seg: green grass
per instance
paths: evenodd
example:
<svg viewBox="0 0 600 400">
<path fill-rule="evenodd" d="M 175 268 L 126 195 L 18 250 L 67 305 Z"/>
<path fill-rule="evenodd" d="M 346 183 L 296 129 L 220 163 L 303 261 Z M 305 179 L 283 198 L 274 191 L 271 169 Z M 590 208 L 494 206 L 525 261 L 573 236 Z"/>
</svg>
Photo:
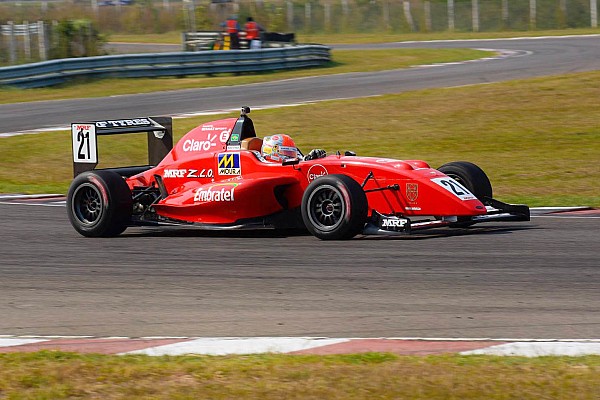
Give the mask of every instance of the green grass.
<svg viewBox="0 0 600 400">
<path fill-rule="evenodd" d="M 320 75 L 367 71 L 376 71 L 392 69 L 405 68 L 415 65 L 460 61 L 485 57 L 493 53 L 485 51 L 466 49 L 397 49 L 393 50 L 349 51 L 333 51 L 332 56 L 332 62 L 321 68 L 303 69 L 279 72 L 270 72 L 238 75 L 230 74 L 222 74 L 215 76 L 194 76 L 175 78 L 104 79 L 85 82 L 77 82 L 55 87 L 25 90 L 12 88 L 0 87 L 0 104 L 23 102 L 91 97 L 101 97 L 115 95 L 137 93 L 148 93 L 157 91 L 237 85 Z"/>
<path fill-rule="evenodd" d="M 184 399 L 407 399 L 487 399 L 556 400 L 597 399 L 599 387 L 600 357 L 541 357 L 537 358 L 445 355 L 441 356 L 413 357 L 378 353 L 330 356 L 258 355 L 217 357 L 199 356 L 167 357 L 83 355 L 77 353 L 47 352 L 0 354 L 0 398 L 13 399 Z"/>
<path fill-rule="evenodd" d="M 343 34 L 339 33 L 327 34 L 297 34 L 296 40 L 301 43 L 344 44 L 377 43 L 405 41 L 474 39 L 483 39 L 542 36 L 577 35 L 592 34 L 600 34 L 600 29 L 583 29 L 546 30 L 522 31 L 486 32 L 443 32 L 421 33 L 399 33 L 395 34 L 385 33 L 349 33 Z M 144 43 L 181 44 L 181 32 L 168 32 L 163 34 L 112 34 L 107 38 L 111 42 Z"/>
<path fill-rule="evenodd" d="M 600 206 L 600 124 L 600 71 L 501 83 L 444 89 L 426 90 L 370 98 L 327 102 L 290 108 L 256 111 L 252 114 L 259 137 L 278 132 L 291 134 L 303 152 L 318 147 L 331 151 L 352 149 L 361 155 L 427 160 L 435 168 L 448 161 L 467 160 L 479 165 L 489 174 L 497 199 L 513 202 L 524 202 L 532 206 L 551 205 L 579 205 Z M 72 176 L 70 134 L 65 132 L 0 138 L 0 192 L 52 192 L 65 193 Z M 101 166 L 134 165 L 144 162 L 145 146 L 143 136 L 133 135 L 129 137 L 102 137 L 99 143 Z M 174 120 L 176 139 L 199 123 L 221 118 L 221 115 Z"/>
</svg>

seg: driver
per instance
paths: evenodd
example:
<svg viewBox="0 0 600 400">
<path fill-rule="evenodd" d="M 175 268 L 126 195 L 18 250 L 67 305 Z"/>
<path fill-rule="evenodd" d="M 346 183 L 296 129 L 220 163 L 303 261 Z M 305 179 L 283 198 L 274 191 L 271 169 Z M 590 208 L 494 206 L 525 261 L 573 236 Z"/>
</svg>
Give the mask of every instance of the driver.
<svg viewBox="0 0 600 400">
<path fill-rule="evenodd" d="M 278 134 L 276 135 L 268 136 L 264 137 L 261 152 L 262 156 L 269 161 L 280 162 L 289 159 L 298 158 L 298 151 L 296 145 L 290 136 L 283 134 Z"/>
<path fill-rule="evenodd" d="M 288 159 L 301 158 L 298 150 L 293 140 L 289 135 L 281 134 L 269 136 L 264 137 L 261 149 L 261 154 L 266 160 L 276 162 L 281 162 Z M 303 158 L 305 161 L 324 157 L 326 156 L 325 150 L 319 149 L 314 149 L 307 155 Z"/>
</svg>

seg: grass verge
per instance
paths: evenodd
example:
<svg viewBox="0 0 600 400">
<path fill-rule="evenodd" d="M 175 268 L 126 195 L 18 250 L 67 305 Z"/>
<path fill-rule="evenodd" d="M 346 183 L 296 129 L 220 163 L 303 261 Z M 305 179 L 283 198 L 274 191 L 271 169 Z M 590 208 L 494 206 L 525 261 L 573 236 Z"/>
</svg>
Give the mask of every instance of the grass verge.
<svg viewBox="0 0 600 400">
<path fill-rule="evenodd" d="M 331 151 L 352 149 L 360 155 L 426 160 L 435 168 L 448 161 L 465 160 L 478 164 L 487 172 L 494 186 L 494 194 L 500 200 L 525 203 L 531 206 L 554 205 L 579 205 L 600 206 L 600 165 L 597 158 L 600 153 L 600 89 L 600 71 L 484 85 L 419 91 L 371 98 L 327 102 L 290 108 L 257 111 L 252 114 L 259 137 L 274 133 L 290 133 L 303 152 L 318 147 Z M 65 131 L 0 139 L 0 192 L 52 192 L 65 193 L 72 177 L 70 134 Z M 101 166 L 136 165 L 144 162 L 145 150 L 144 137 L 140 135 L 125 137 L 101 137 L 99 143 Z M 220 115 L 175 120 L 176 139 L 198 124 L 220 118 Z"/>
<path fill-rule="evenodd" d="M 402 41 L 445 40 L 480 39 L 488 39 L 522 37 L 554 36 L 571 35 L 600 34 L 600 29 L 589 28 L 583 29 L 545 30 L 523 31 L 479 32 L 442 32 L 420 33 L 399 33 L 395 34 L 385 33 L 360 33 L 302 34 L 297 34 L 297 42 L 302 43 L 343 44 L 374 43 L 378 43 Z M 140 43 L 181 44 L 181 32 L 168 32 L 163 34 L 112 34 L 107 38 L 111 42 Z"/>
<path fill-rule="evenodd" d="M 24 90 L 14 88 L 0 87 L 0 104 L 35 101 L 107 96 L 136 93 L 147 93 L 159 91 L 221 86 L 229 86 L 303 77 L 353 72 L 375 71 L 404 68 L 417 65 L 468 60 L 489 56 L 492 52 L 468 49 L 396 49 L 390 50 L 352 51 L 332 51 L 332 61 L 326 67 L 284 71 L 234 75 L 236 74 L 220 74 L 213 76 L 201 76 L 122 79 L 106 79 L 75 82 L 54 87 Z"/>
<path fill-rule="evenodd" d="M 536 358 L 446 355 L 440 356 L 412 357 L 381 353 L 329 356 L 260 355 L 216 357 L 199 356 L 167 357 L 89 355 L 48 351 L 35 353 L 0 354 L 0 397 L 14 399 L 46 398 L 57 399 L 85 398 L 94 399 L 283 399 L 487 399 L 536 399 L 597 399 L 600 356 L 576 357 L 544 357 Z"/>
</svg>

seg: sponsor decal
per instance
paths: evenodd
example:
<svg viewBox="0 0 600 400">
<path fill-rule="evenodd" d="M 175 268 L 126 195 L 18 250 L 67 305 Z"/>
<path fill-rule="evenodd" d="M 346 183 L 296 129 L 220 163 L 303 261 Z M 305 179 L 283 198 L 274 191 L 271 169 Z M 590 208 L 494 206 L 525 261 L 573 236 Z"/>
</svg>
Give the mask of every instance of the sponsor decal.
<svg viewBox="0 0 600 400">
<path fill-rule="evenodd" d="M 435 178 L 431 179 L 431 181 L 442 187 L 459 198 L 464 201 L 469 200 L 475 200 L 476 196 L 474 195 L 467 189 L 457 181 L 449 177 L 445 177 L 441 178 Z"/>
<path fill-rule="evenodd" d="M 213 126 L 215 125 L 210 124 L 206 124 L 202 126 L 201 130 L 204 131 L 208 131 L 221 130 L 224 128 L 220 128 Z"/>
<path fill-rule="evenodd" d="M 163 173 L 163 178 L 212 178 L 214 174 L 212 169 L 204 169 L 200 170 L 192 169 L 165 169 Z"/>
<path fill-rule="evenodd" d="M 407 183 L 406 186 L 406 195 L 407 199 L 411 202 L 415 202 L 417 200 L 418 196 L 418 184 L 416 183 Z"/>
<path fill-rule="evenodd" d="M 228 145 L 227 148 L 227 150 L 241 150 L 241 146 L 239 145 Z"/>
<path fill-rule="evenodd" d="M 421 207 L 406 207 L 405 210 L 412 211 L 420 211 L 421 209 Z"/>
<path fill-rule="evenodd" d="M 383 218 L 381 223 L 381 227 L 384 228 L 402 228 L 407 224 L 408 220 L 404 219 L 394 218 Z"/>
<path fill-rule="evenodd" d="M 148 126 L 153 126 L 153 121 L 148 118 L 138 118 L 136 119 L 109 120 L 95 122 L 96 128 L 114 128 L 127 127 Z"/>
<path fill-rule="evenodd" d="M 197 189 L 194 195 L 194 202 L 233 202 L 234 200 L 235 188 L 240 184 L 236 183 L 223 183 L 213 185 L 207 188 L 201 188 Z"/>
<path fill-rule="evenodd" d="M 318 178 L 322 176 L 328 175 L 328 172 L 326 168 L 320 164 L 313 164 L 309 169 L 307 173 L 307 178 L 309 183 Z"/>
<path fill-rule="evenodd" d="M 231 137 L 231 141 L 234 142 L 239 142 L 240 140 L 240 135 L 238 134 L 232 134 Z"/>
<path fill-rule="evenodd" d="M 219 153 L 218 156 L 218 175 L 241 175 L 241 168 L 240 153 Z"/>
<path fill-rule="evenodd" d="M 74 162 L 83 163 L 97 163 L 96 131 L 96 126 L 93 124 L 80 124 L 76 123 L 71 125 L 72 131 L 72 138 L 73 158 Z"/>
<path fill-rule="evenodd" d="M 220 135 L 220 140 L 222 143 L 226 143 L 228 139 L 229 135 L 229 130 L 223 130 Z"/>
<path fill-rule="evenodd" d="M 187 152 L 194 151 L 209 151 L 212 147 L 216 147 L 215 139 L 217 138 L 217 135 L 211 135 L 210 132 L 207 136 L 206 140 L 200 140 L 189 139 L 185 140 L 182 147 L 183 151 Z"/>
</svg>

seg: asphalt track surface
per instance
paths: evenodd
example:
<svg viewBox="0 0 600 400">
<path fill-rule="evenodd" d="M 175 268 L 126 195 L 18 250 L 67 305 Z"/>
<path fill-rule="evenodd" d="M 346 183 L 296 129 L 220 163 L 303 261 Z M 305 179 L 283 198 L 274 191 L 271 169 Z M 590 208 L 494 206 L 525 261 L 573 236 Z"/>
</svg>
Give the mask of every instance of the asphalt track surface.
<svg viewBox="0 0 600 400">
<path fill-rule="evenodd" d="M 399 70 L 332 75 L 238 86 L 183 90 L 144 94 L 115 96 L 111 97 L 12 104 L 0 105 L 0 133 L 6 133 L 59 126 L 67 126 L 72 122 L 160 115 L 168 115 L 227 109 L 238 109 L 241 105 L 260 106 L 284 104 L 340 98 L 351 98 L 401 92 L 419 89 L 468 85 L 600 69 L 600 35 L 536 39 L 484 40 L 437 42 L 397 43 L 381 45 L 339 46 L 339 48 L 371 49 L 376 48 L 412 48 L 416 47 L 437 48 L 469 47 L 512 51 L 509 56 L 493 60 Z"/>
<path fill-rule="evenodd" d="M 528 223 L 491 224 L 470 230 L 436 231 L 401 238 L 360 238 L 345 242 L 322 242 L 310 236 L 274 236 L 267 234 L 208 234 L 197 231 L 153 231 L 134 229 L 115 239 L 84 239 L 69 226 L 64 208 L 21 205 L 0 205 L 0 333 L 10 335 L 175 336 L 288 336 L 375 337 L 382 336 L 425 337 L 555 338 L 570 339 L 597 338 L 600 331 L 599 269 L 600 218 L 539 217 Z M 403 47 L 465 47 L 513 50 L 513 55 L 502 59 L 426 68 L 333 76 L 224 88 L 201 89 L 106 98 L 0 105 L 0 132 L 10 132 L 67 124 L 74 121 L 238 108 L 242 103 L 255 106 L 399 92 L 428 87 L 445 87 L 600 69 L 600 39 L 592 37 L 456 42 L 388 45 Z"/>
<path fill-rule="evenodd" d="M 359 237 L 351 241 L 325 242 L 308 235 L 274 236 L 267 232 L 209 234 L 198 230 L 157 231 L 133 228 L 117 239 L 87 239 L 78 235 L 68 223 L 65 208 L 24 205 L 0 205 L 0 254 L 0 333 L 11 335 L 176 336 L 304 336 L 355 337 L 463 337 L 569 339 L 597 338 L 600 328 L 598 244 L 600 240 L 600 217 L 538 217 L 527 223 L 490 224 L 467 230 L 440 230 L 397 238 Z"/>
</svg>

